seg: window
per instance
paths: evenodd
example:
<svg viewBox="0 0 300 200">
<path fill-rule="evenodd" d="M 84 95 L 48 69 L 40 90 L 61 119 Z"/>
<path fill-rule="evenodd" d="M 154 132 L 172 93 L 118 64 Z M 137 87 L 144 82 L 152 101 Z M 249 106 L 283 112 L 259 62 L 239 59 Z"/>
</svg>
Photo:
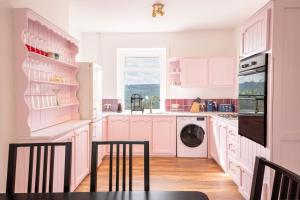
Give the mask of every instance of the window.
<svg viewBox="0 0 300 200">
<path fill-rule="evenodd" d="M 144 99 L 143 105 L 145 109 L 149 109 L 150 103 L 150 98 L 154 98 L 152 108 L 162 110 L 164 109 L 165 93 L 165 73 L 166 49 L 118 49 L 118 95 L 122 100 L 125 110 L 130 110 L 131 106 L 130 99 L 132 94 L 140 94 Z"/>
</svg>

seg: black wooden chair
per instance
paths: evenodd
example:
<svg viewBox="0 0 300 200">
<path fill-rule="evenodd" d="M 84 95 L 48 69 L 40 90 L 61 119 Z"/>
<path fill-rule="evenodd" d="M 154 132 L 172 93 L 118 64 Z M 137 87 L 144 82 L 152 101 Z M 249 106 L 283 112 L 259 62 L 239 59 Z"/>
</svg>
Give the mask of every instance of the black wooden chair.
<svg viewBox="0 0 300 200">
<path fill-rule="evenodd" d="M 55 147 L 60 146 L 65 146 L 65 155 L 64 178 L 64 189 L 63 187 L 64 192 L 70 192 L 71 170 L 72 146 L 72 142 L 68 142 L 64 143 L 38 143 L 10 144 L 9 146 L 8 169 L 7 174 L 7 178 L 6 193 L 10 194 L 15 193 L 16 170 L 17 164 L 17 156 L 18 148 L 21 147 L 30 148 L 29 155 L 28 181 L 27 192 L 32 193 L 33 176 L 34 156 L 35 148 L 36 150 L 36 157 L 34 187 L 34 193 L 39 193 L 40 183 L 40 173 L 41 163 L 43 163 L 42 180 L 42 193 L 47 193 L 47 184 L 48 186 L 48 192 L 51 193 L 53 192 L 54 167 L 55 155 Z M 49 181 L 47 176 L 48 168 L 48 158 L 49 146 L 50 148 L 50 152 L 49 175 Z M 41 149 L 43 149 L 43 161 L 41 162 Z"/>
<path fill-rule="evenodd" d="M 144 190 L 148 192 L 150 188 L 149 159 L 149 141 L 104 141 L 100 142 L 97 141 L 92 143 L 92 152 L 91 167 L 91 171 L 90 192 L 96 192 L 97 188 L 97 174 L 98 152 L 98 145 L 109 145 L 110 149 L 109 162 L 109 191 L 112 191 L 112 185 L 113 179 L 112 181 L 113 171 L 113 162 L 114 144 L 116 147 L 116 170 L 115 174 L 116 178 L 115 190 L 119 192 L 119 167 L 120 151 L 120 147 L 122 144 L 123 152 L 123 165 L 122 170 L 123 168 L 122 177 L 122 191 L 126 191 L 126 159 L 127 145 L 129 145 L 129 191 L 132 191 L 132 153 L 133 145 L 144 145 Z"/>
<path fill-rule="evenodd" d="M 266 166 L 270 168 L 275 171 L 275 173 L 272 191 L 271 200 L 300 200 L 300 176 L 280 166 L 265 159 L 260 157 L 256 157 L 251 192 L 250 196 L 250 200 L 257 200 L 261 199 L 262 187 L 263 187 L 264 173 Z"/>
</svg>

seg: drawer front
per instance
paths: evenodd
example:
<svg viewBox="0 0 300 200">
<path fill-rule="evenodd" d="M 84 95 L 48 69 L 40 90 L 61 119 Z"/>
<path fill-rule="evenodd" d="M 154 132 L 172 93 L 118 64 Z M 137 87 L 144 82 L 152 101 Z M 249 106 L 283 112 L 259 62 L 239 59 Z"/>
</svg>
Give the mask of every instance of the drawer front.
<svg viewBox="0 0 300 200">
<path fill-rule="evenodd" d="M 233 159 L 229 158 L 228 161 L 228 171 L 234 182 L 239 186 L 241 185 L 240 179 L 241 173 L 240 167 L 238 163 Z"/>
<path fill-rule="evenodd" d="M 234 141 L 233 141 L 229 139 L 227 142 L 227 149 L 228 155 L 236 159 L 239 159 L 240 155 L 240 148 L 239 144 Z"/>
<path fill-rule="evenodd" d="M 236 128 L 229 126 L 228 127 L 228 137 L 229 139 L 238 143 L 239 141 L 239 137 L 238 130 Z"/>
</svg>

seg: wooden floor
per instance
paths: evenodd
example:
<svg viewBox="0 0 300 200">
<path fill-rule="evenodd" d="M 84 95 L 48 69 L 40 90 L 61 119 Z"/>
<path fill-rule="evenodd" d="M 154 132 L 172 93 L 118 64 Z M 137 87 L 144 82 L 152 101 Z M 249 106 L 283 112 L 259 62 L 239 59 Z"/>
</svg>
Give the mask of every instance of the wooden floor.
<svg viewBox="0 0 300 200">
<path fill-rule="evenodd" d="M 221 169 L 213 160 L 207 159 L 181 158 L 150 158 L 150 190 L 181 191 L 200 191 L 206 193 L 209 197 L 210 200 L 241 200 L 243 199 L 239 193 L 237 187 L 228 175 L 224 173 Z M 134 158 L 133 163 L 133 190 L 143 190 L 143 158 Z M 105 159 L 98 170 L 98 191 L 108 191 L 108 159 Z M 89 178 L 88 176 L 76 190 L 78 192 L 89 191 L 90 176 Z M 120 170 L 120 182 L 122 177 L 121 173 L 122 167 Z"/>
</svg>

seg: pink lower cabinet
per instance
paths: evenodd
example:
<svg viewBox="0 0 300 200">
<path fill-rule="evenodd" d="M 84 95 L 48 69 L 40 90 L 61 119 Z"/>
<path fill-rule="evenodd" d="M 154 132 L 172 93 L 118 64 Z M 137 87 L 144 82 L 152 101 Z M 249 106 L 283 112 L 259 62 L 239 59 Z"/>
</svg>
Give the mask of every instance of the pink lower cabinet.
<svg viewBox="0 0 300 200">
<path fill-rule="evenodd" d="M 130 118 L 127 116 L 110 116 L 108 119 L 108 140 L 111 141 L 125 141 L 129 139 L 129 138 Z"/>
<path fill-rule="evenodd" d="M 220 141 L 219 132 L 218 123 L 216 119 L 212 118 L 211 117 L 210 124 L 210 129 L 209 142 L 209 146 L 210 156 L 218 163 L 220 163 L 219 147 Z"/>
<path fill-rule="evenodd" d="M 76 188 L 89 173 L 89 141 L 90 143 L 89 136 L 89 127 L 90 126 L 86 125 L 69 133 L 53 142 L 72 142 L 72 161 L 71 184 L 71 191 L 74 191 Z M 55 167 L 54 172 L 55 170 L 54 179 L 54 192 L 62 192 L 63 190 L 64 159 L 65 157 L 64 148 L 57 148 L 55 154 Z"/>
<path fill-rule="evenodd" d="M 219 147 L 220 163 L 221 166 L 226 173 L 227 169 L 227 128 L 226 124 L 222 123 L 221 123 L 217 126 L 219 126 L 219 133 L 220 143 Z"/>
<path fill-rule="evenodd" d="M 55 153 L 54 173 L 54 184 L 53 191 L 56 192 L 63 192 L 64 174 L 64 168 L 65 152 L 65 148 L 63 147 L 57 147 Z M 75 172 L 76 161 L 75 156 L 76 149 L 75 142 L 75 137 L 74 132 L 71 132 L 53 142 L 72 142 L 72 166 L 71 171 L 72 169 L 71 176 L 71 191 L 73 191 L 76 189 Z"/>
<path fill-rule="evenodd" d="M 130 117 L 128 116 L 109 116 L 108 119 L 108 138 L 107 136 L 108 141 L 127 141 L 129 140 L 130 124 Z M 109 147 L 107 144 L 106 146 L 107 152 L 111 152 L 109 151 Z M 114 152 L 116 152 L 116 148 L 114 145 Z M 122 148 L 120 148 L 120 152 L 122 153 Z"/>
<path fill-rule="evenodd" d="M 129 139 L 133 141 L 150 141 L 150 139 L 152 131 L 152 118 L 150 117 L 131 117 L 130 120 L 130 130 Z M 133 148 L 134 155 L 135 154 L 143 154 L 144 150 L 142 145 L 135 145 Z M 150 146 L 151 148 L 151 143 Z"/>
<path fill-rule="evenodd" d="M 245 199 L 249 199 L 250 198 L 250 194 L 251 190 L 252 182 L 253 173 L 247 169 L 243 167 L 241 167 L 240 181 L 240 185 L 239 190 L 241 194 L 242 194 Z"/>
<path fill-rule="evenodd" d="M 99 121 L 91 123 L 90 128 L 91 126 L 92 137 L 92 141 L 103 141 L 102 137 L 103 138 L 102 134 L 103 134 L 102 130 L 103 130 L 102 126 L 103 126 L 102 120 L 99 120 Z M 102 162 L 102 160 L 104 156 L 104 146 L 99 146 L 98 149 L 99 149 L 98 154 L 98 167 Z"/>
<path fill-rule="evenodd" d="M 76 161 L 75 168 L 75 183 L 77 187 L 87 175 L 89 172 L 89 163 L 90 159 L 89 150 L 90 149 L 89 130 L 88 126 L 82 128 L 75 131 L 75 163 Z"/>
<path fill-rule="evenodd" d="M 235 159 L 230 157 L 229 155 L 228 158 L 228 172 L 232 178 L 233 181 L 239 186 L 240 186 L 241 182 L 240 176 L 241 178 L 241 172 L 239 163 Z"/>
<path fill-rule="evenodd" d="M 102 119 L 102 141 L 107 141 L 108 139 L 107 140 L 108 136 L 108 122 L 107 117 L 106 117 Z M 107 153 L 107 149 L 104 145 L 103 147 L 103 157 L 101 158 L 105 158 L 104 157 Z"/>
<path fill-rule="evenodd" d="M 152 142 L 152 154 L 154 155 L 158 155 L 175 156 L 176 154 L 176 117 L 153 117 Z"/>
</svg>

